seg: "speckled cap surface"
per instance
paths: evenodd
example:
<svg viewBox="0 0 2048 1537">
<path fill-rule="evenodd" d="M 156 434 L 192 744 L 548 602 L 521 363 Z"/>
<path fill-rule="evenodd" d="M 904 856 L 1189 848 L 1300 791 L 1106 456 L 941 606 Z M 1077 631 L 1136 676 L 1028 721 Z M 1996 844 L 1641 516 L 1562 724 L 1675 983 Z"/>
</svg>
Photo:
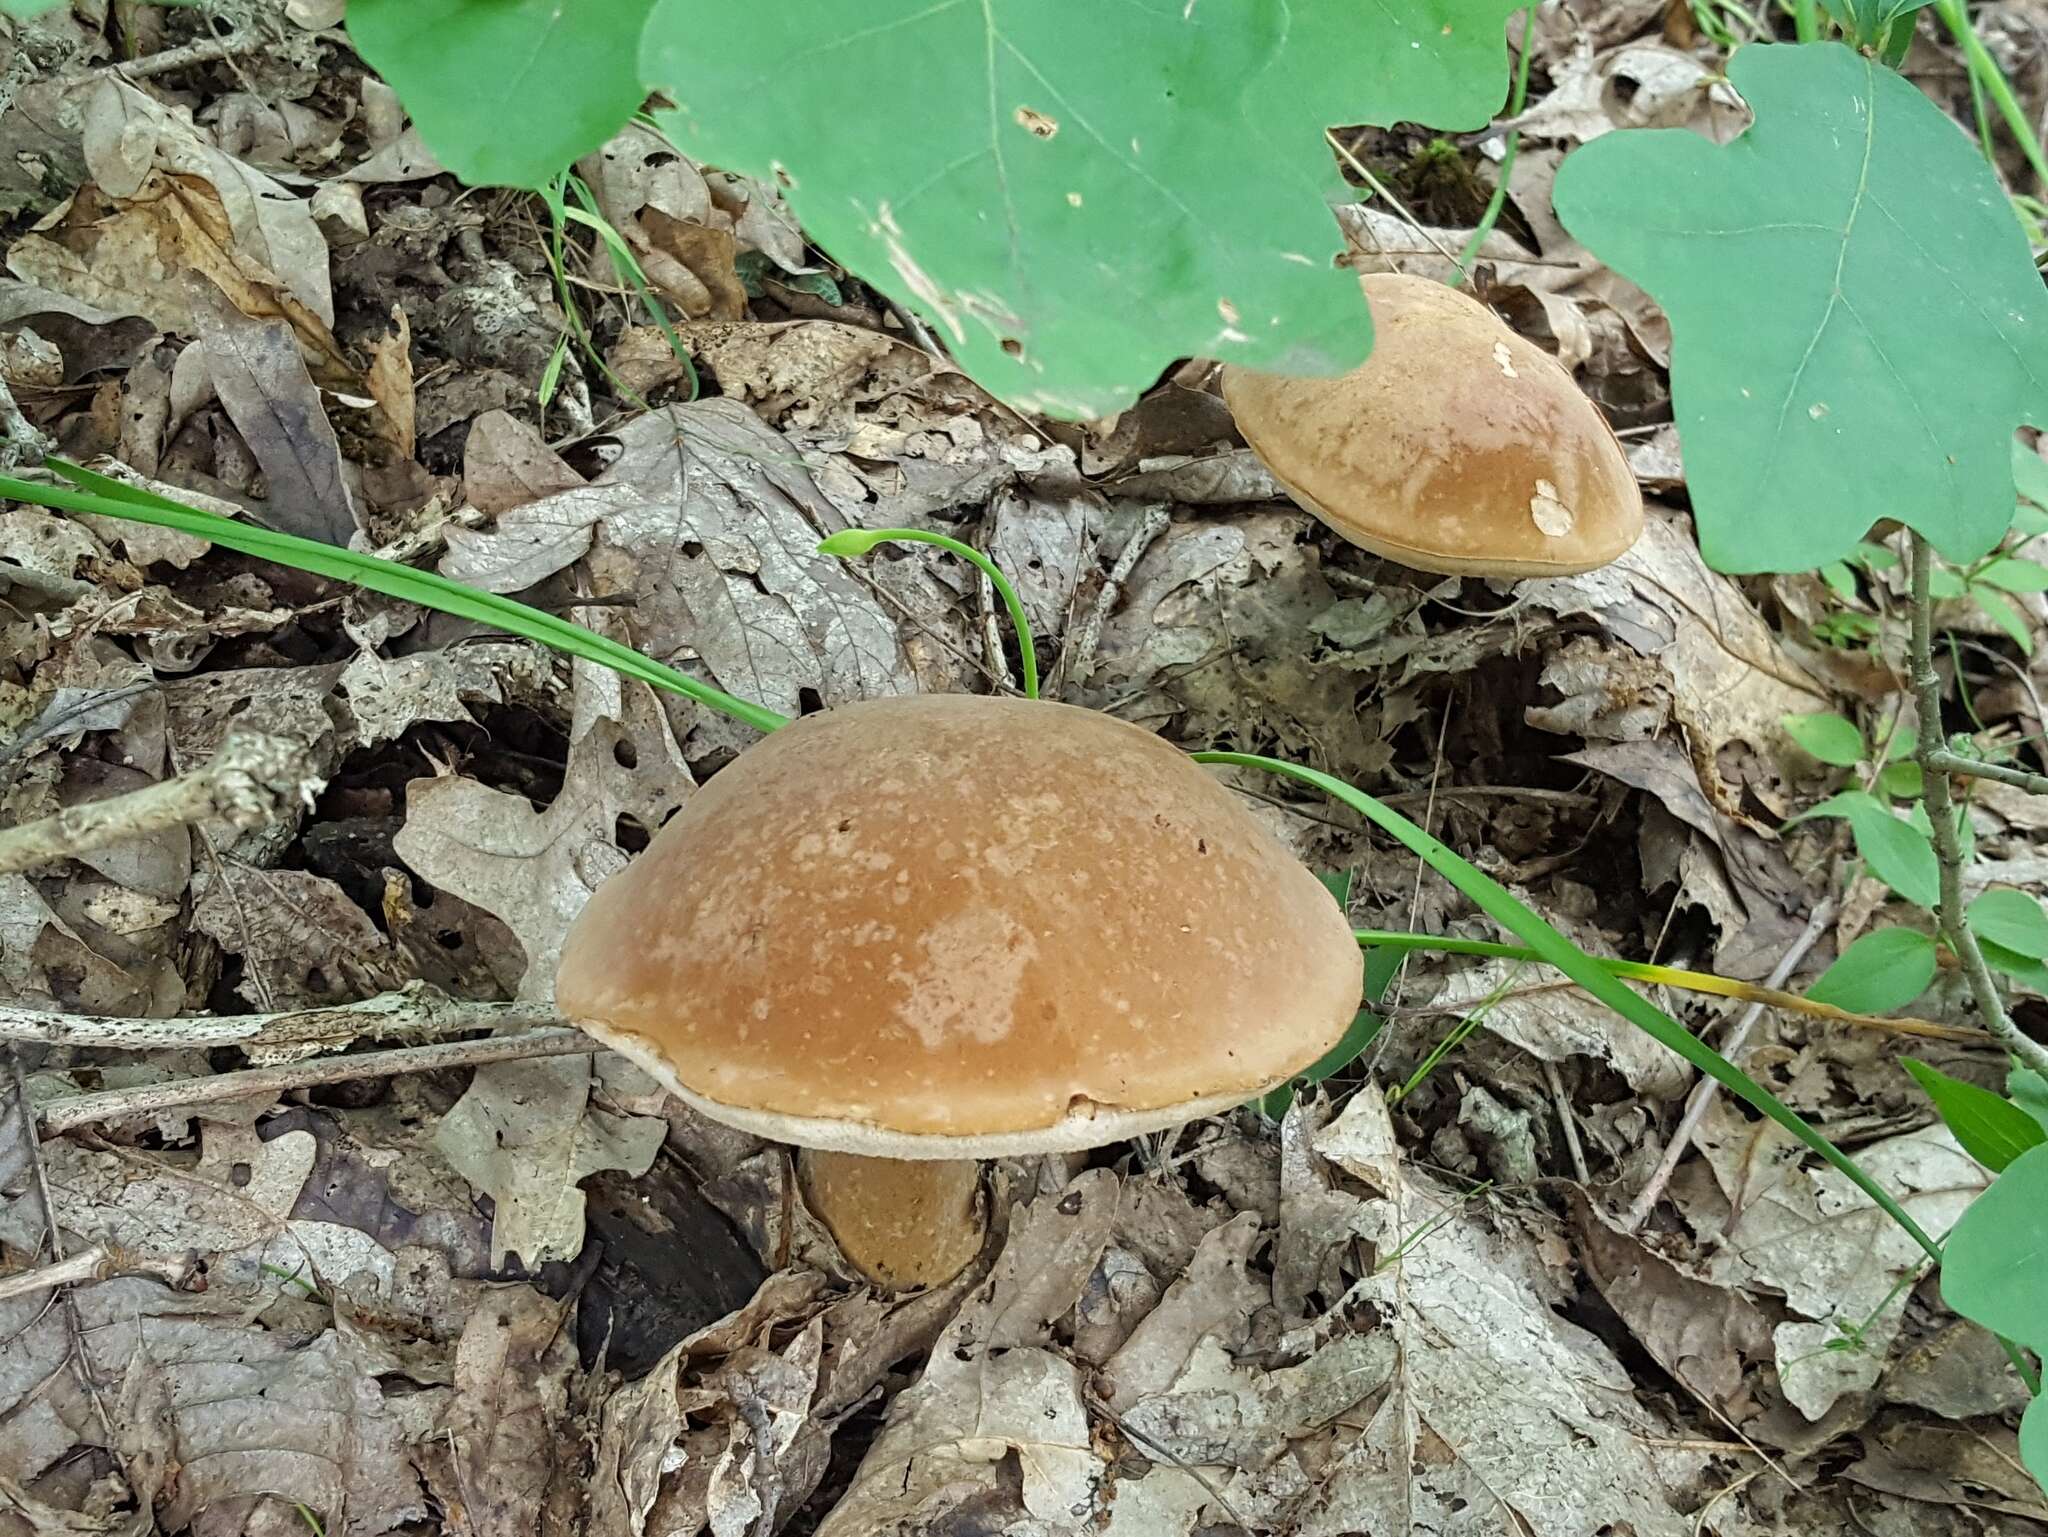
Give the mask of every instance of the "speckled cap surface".
<svg viewBox="0 0 2048 1537">
<path fill-rule="evenodd" d="M 1476 299 L 1429 278 L 1371 273 L 1360 279 L 1375 322 L 1373 351 L 1359 368 L 1339 378 L 1303 378 L 1225 368 L 1221 388 L 1244 439 L 1297 503 L 1353 543 L 1418 569 L 1440 573 L 1511 577 L 1571 574 L 1604 565 L 1626 551 L 1641 533 L 1644 513 L 1638 485 L 1608 421 L 1555 358 L 1509 328 Z"/>
<path fill-rule="evenodd" d="M 782 1141 L 887 1157 L 969 1157 L 1099 1145 L 1231 1107 L 1288 1078 L 1336 1044 L 1359 1005 L 1363 960 L 1344 916 L 1316 878 L 1203 768 L 1153 734 L 1097 713 L 1053 703 L 970 696 L 921 696 L 854 703 L 804 718 L 770 735 L 711 778 L 627 868 L 597 891 L 568 936 L 555 989 L 561 1012 L 711 1116 Z"/>
</svg>

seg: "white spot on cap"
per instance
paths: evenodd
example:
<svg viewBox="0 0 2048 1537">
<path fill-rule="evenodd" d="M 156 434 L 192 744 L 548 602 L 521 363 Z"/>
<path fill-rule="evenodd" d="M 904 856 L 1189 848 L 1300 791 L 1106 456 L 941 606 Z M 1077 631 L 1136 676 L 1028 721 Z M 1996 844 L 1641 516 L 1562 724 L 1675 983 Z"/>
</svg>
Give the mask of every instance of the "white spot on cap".
<svg viewBox="0 0 2048 1537">
<path fill-rule="evenodd" d="M 1511 351 L 1504 341 L 1496 341 L 1493 346 L 1493 358 L 1505 377 L 1512 379 L 1519 377 L 1513 363 Z"/>
<path fill-rule="evenodd" d="M 1548 479 L 1539 479 L 1530 502 L 1531 516 L 1540 532 L 1551 539 L 1570 535 L 1575 523 L 1575 515 L 1572 509 L 1559 498 L 1557 488 Z"/>
<path fill-rule="evenodd" d="M 1829 414 L 1830 408 L 1825 402 L 1815 402 L 1808 409 L 1808 414 L 1811 419 L 1819 420 Z"/>
<path fill-rule="evenodd" d="M 1240 319 L 1240 313 L 1235 305 L 1227 298 L 1218 298 L 1217 307 L 1220 315 L 1227 325 L 1233 328 L 1238 326 Z"/>
<path fill-rule="evenodd" d="M 1049 140 L 1058 133 L 1060 125 L 1056 120 L 1041 112 L 1027 106 L 1019 106 L 1015 113 L 1015 120 L 1035 137 Z"/>
<path fill-rule="evenodd" d="M 1077 191 L 1071 191 L 1066 194 L 1066 198 L 1071 207 L 1080 208 L 1083 203 L 1083 198 L 1081 193 Z"/>
</svg>

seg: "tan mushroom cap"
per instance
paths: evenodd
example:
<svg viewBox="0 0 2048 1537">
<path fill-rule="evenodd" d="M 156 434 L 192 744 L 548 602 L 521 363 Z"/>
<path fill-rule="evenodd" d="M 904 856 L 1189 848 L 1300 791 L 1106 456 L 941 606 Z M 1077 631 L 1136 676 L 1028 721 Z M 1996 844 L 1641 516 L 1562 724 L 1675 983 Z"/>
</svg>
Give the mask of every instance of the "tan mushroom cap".
<svg viewBox="0 0 2048 1537">
<path fill-rule="evenodd" d="M 1161 738 L 1098 713 L 1058 704 L 968 696 L 921 696 L 859 702 L 807 717 L 771 734 L 710 779 L 630 865 L 603 885 L 571 930 L 556 979 L 561 1012 L 710 1116 L 781 1141 L 884 1158 L 965 1158 L 1097 1146 L 1232 1107 L 1286 1079 L 1334 1046 L 1359 1006 L 1363 962 L 1344 916 L 1320 883 L 1213 778 Z"/>
<path fill-rule="evenodd" d="M 1353 543 L 1417 569 L 1447 574 L 1511 577 L 1558 575 L 1588 570 L 1615 560 L 1637 540 L 1643 524 L 1642 496 L 1619 443 L 1604 417 L 1555 358 L 1510 329 L 1479 301 L 1440 282 L 1406 275 L 1370 274 L 1361 278 L 1374 320 L 1374 349 L 1361 367 L 1339 378 L 1303 378 L 1224 368 L 1222 392 L 1248 444 L 1299 504 Z"/>
</svg>

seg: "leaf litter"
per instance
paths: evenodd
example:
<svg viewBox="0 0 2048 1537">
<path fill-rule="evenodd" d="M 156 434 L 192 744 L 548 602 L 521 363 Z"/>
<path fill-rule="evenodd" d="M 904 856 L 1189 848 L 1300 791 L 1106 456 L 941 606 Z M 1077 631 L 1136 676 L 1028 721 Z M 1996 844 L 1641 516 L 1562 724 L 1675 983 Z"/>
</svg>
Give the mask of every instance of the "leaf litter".
<svg viewBox="0 0 2048 1537">
<path fill-rule="evenodd" d="M 1605 1011 L 1518 962 L 1412 958 L 1364 1060 L 1272 1121 L 1251 1110 L 1078 1160 L 1008 1160 L 990 1170 L 997 1236 L 979 1264 L 933 1293 L 880 1297 L 851 1279 L 777 1149 L 702 1124 L 613 1056 L 504 1062 L 129 1113 L 29 1143 L 9 1076 L 0 1089 L 0 1532 L 417 1531 L 658 1533 L 1194 1533 L 1843 1531 L 2048 1530 L 2038 1493 L 2013 1473 L 2017 1398 L 1990 1336 L 1953 1318 L 1874 1208 L 1732 1109 L 1710 1111 L 1648 1226 L 1626 1220 L 1690 1079 Z M 1820 793 L 1780 718 L 1869 704 L 1894 687 L 1886 660 L 1827 639 L 1825 598 L 1710 572 L 1696 554 L 1669 412 L 1670 325 L 1652 302 L 1567 235 L 1550 204 L 1560 147 L 1656 124 L 1726 142 L 1747 120 L 1712 48 L 1665 6 L 1577 0 L 1539 10 L 1529 107 L 1456 148 L 1480 195 L 1406 220 L 1374 197 L 1338 209 L 1353 265 L 1442 274 L 1474 225 L 1511 126 L 1524 140 L 1474 288 L 1572 367 L 1618 425 L 1654 507 L 1646 539 L 1606 571 L 1511 586 L 1423 577 L 1338 543 L 1296 511 L 1235 436 L 1205 366 L 1186 363 L 1115 419 L 1041 422 L 992 401 L 806 239 L 776 189 L 695 161 L 635 126 L 578 168 L 668 314 L 689 369 L 596 240 L 574 241 L 571 293 L 594 350 L 571 344 L 537 206 L 457 189 L 317 5 L 288 7 L 273 48 L 152 78 L 93 71 L 108 39 L 66 10 L 33 23 L 48 70 L 0 113 L 0 201 L 18 216 L 0 289 L 0 367 L 34 425 L 101 471 L 225 513 L 404 558 L 575 618 L 672 665 L 788 713 L 879 694 L 988 688 L 1012 673 L 987 591 L 922 547 L 849 567 L 814 552 L 839 529 L 911 525 L 973 539 L 1015 576 L 1058 693 L 1187 742 L 1256 744 L 1367 784 L 1468 852 L 1589 949 L 1761 978 L 1787 952 L 1845 850 L 1784 820 Z M 273 827 L 175 829 L 0 879 L 0 1003 L 108 1027 L 264 1018 L 263 1032 L 135 1052 L 21 1034 L 29 1108 L 415 1034 L 479 1006 L 543 1005 L 562 936 L 583 903 L 746 739 L 722 717 L 490 632 L 139 526 L 0 511 L 0 795 L 9 825 L 194 770 L 237 728 L 302 743 L 324 787 Z M 1746 1065 L 1842 1136 L 1939 1233 L 1985 1177 L 1915 1106 L 1886 1041 L 1791 1016 L 1767 1016 Z M 1451 888 L 1371 843 L 1342 811 L 1285 801 L 1255 808 L 1317 868 L 1350 870 L 1359 922 L 1494 938 Z M 1988 792 L 1975 809 L 1987 880 L 2048 890 L 2033 812 Z M 1416 144 L 1401 127 L 1355 134 L 1352 152 L 1405 190 Z M 2039 707 L 1990 661 L 1978 708 L 2028 735 Z M 1876 917 L 1878 892 L 1848 903 L 1797 979 L 1803 983 Z M 98 1266 L 65 1288 L 30 1284 L 56 1259 Z M 1664 993 L 1698 1027 L 1722 1012 Z"/>
</svg>

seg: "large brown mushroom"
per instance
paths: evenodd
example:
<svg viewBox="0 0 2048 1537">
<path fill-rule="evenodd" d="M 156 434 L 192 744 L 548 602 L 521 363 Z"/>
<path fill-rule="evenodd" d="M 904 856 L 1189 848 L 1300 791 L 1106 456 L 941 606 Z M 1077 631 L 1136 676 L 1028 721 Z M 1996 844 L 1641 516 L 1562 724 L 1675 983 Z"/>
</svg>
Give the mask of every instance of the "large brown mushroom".
<svg viewBox="0 0 2048 1537">
<path fill-rule="evenodd" d="M 1246 441 L 1298 504 L 1355 544 L 1417 569 L 1445 574 L 1520 577 L 1571 574 L 1606 564 L 1625 552 L 1641 533 L 1644 509 L 1637 484 L 1611 426 L 1556 359 L 1510 329 L 1476 299 L 1431 279 L 1372 273 L 1360 279 L 1375 322 L 1373 351 L 1359 368 L 1339 378 L 1304 378 L 1224 368 L 1222 391 Z"/>
<path fill-rule="evenodd" d="M 934 1284 L 974 1256 L 977 1158 L 1099 1146 L 1233 1107 L 1284 1081 L 1334 1046 L 1357 1010 L 1363 961 L 1344 916 L 1318 881 L 1230 794 L 1186 756 L 1150 733 L 1097 713 L 1051 703 L 970 696 L 916 696 L 843 705 L 778 729 L 710 779 L 639 856 L 598 891 L 569 934 L 557 978 L 557 1002 L 565 1015 L 710 1117 L 801 1148 L 804 1193 L 853 1264 L 886 1285 Z"/>
</svg>

